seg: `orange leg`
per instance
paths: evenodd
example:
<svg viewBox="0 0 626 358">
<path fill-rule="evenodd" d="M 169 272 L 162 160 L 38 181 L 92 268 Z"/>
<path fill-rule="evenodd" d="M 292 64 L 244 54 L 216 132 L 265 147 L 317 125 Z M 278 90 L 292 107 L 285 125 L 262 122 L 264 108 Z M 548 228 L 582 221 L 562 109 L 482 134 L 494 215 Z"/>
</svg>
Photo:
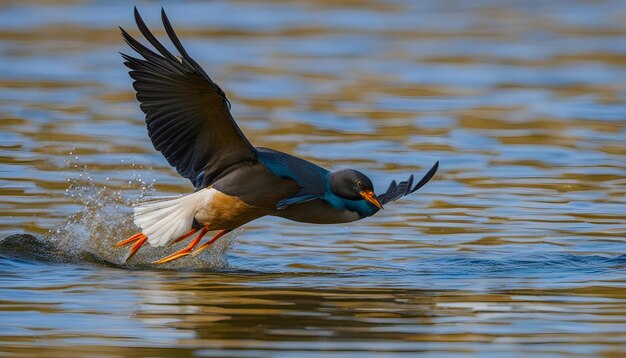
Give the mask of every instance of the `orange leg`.
<svg viewBox="0 0 626 358">
<path fill-rule="evenodd" d="M 152 264 L 161 264 L 165 263 L 170 262 L 179 258 L 189 255 L 195 247 L 200 242 L 202 238 L 209 230 L 205 227 L 203 227 L 199 234 L 195 239 L 190 242 L 188 246 L 166 257 L 156 261 Z"/>
<path fill-rule="evenodd" d="M 139 249 L 143 246 L 148 239 L 148 238 L 144 233 L 139 233 L 134 235 L 129 238 L 116 243 L 115 247 L 119 247 L 134 243 L 126 257 L 124 261 L 127 261 L 134 256 Z"/>
<path fill-rule="evenodd" d="M 202 245 L 194 252 L 193 251 L 193 256 L 197 255 L 202 251 L 207 248 L 220 238 L 231 231 L 232 230 L 221 230 L 210 240 Z"/>
<path fill-rule="evenodd" d="M 134 235 L 128 238 L 129 239 L 122 240 L 115 244 L 116 247 L 119 247 L 124 246 L 137 241 L 141 239 L 144 236 L 146 236 L 142 233 L 138 233 Z"/>
<path fill-rule="evenodd" d="M 192 228 L 191 230 L 183 235 L 172 242 L 169 246 L 171 246 L 185 239 L 194 234 L 197 230 L 196 228 Z"/>
<path fill-rule="evenodd" d="M 119 247 L 134 243 L 129 252 L 125 260 L 126 261 L 133 257 L 136 253 L 145 243 L 148 239 L 146 235 L 142 233 L 138 233 L 128 238 L 129 239 L 122 240 L 115 244 L 116 247 Z M 171 245 L 181 241 L 190 236 L 194 234 L 198 230 L 194 228 L 180 237 L 173 241 Z"/>
</svg>

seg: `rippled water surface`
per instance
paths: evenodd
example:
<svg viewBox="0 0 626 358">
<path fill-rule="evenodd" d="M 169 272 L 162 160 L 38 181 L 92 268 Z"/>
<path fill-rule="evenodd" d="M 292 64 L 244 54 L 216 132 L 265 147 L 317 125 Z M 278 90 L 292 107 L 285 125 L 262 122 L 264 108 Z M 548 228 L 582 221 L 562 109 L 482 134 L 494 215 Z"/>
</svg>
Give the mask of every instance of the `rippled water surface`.
<svg viewBox="0 0 626 358">
<path fill-rule="evenodd" d="M 112 248 L 113 243 L 135 232 L 130 216 L 132 202 L 149 195 L 173 195 L 192 191 L 191 185 L 175 173 L 151 146 L 119 52 L 129 52 L 119 36 L 118 24 L 137 34 L 127 1 L 0 1 L 0 239 L 0 314 L 0 356 L 230 356 L 407 355 L 448 356 L 474 354 L 490 356 L 589 356 L 620 357 L 626 354 L 626 1 L 426 1 L 168 2 L 165 8 L 189 51 L 227 92 L 239 124 L 254 144 L 287 151 L 333 169 L 351 166 L 369 174 L 380 192 L 392 180 L 424 172 L 438 159 L 441 169 L 429 185 L 371 218 L 346 225 L 314 226 L 269 217 L 254 221 L 202 255 L 157 268 L 148 264 L 168 251 L 145 248 L 129 264 L 123 264 L 125 250 Z M 139 2 L 139 9 L 159 36 L 159 2 Z"/>
</svg>

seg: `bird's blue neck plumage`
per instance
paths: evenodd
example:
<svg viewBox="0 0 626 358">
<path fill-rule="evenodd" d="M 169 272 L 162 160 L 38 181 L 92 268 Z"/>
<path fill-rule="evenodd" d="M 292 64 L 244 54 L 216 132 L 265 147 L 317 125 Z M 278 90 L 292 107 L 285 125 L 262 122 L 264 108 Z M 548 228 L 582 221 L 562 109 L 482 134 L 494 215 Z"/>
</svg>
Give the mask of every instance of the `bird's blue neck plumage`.
<svg viewBox="0 0 626 358">
<path fill-rule="evenodd" d="M 334 208 L 338 210 L 347 210 L 358 213 L 359 217 L 367 217 L 373 215 L 380 209 L 364 199 L 354 200 L 347 199 L 340 197 L 333 193 L 330 186 L 329 175 L 327 175 L 325 179 L 326 183 L 326 190 L 323 199 L 327 202 Z"/>
<path fill-rule="evenodd" d="M 363 199 L 355 200 L 346 199 L 338 196 L 331 190 L 330 181 L 330 172 L 314 164 L 288 154 L 265 148 L 258 148 L 257 156 L 259 161 L 269 170 L 277 176 L 285 178 L 290 178 L 297 182 L 301 188 L 298 192 L 291 196 L 282 200 L 277 204 L 277 208 L 280 210 L 292 205 L 314 199 L 321 199 L 326 201 L 334 208 L 340 211 L 347 210 L 357 213 L 361 218 L 373 215 L 379 210 L 376 206 Z"/>
</svg>

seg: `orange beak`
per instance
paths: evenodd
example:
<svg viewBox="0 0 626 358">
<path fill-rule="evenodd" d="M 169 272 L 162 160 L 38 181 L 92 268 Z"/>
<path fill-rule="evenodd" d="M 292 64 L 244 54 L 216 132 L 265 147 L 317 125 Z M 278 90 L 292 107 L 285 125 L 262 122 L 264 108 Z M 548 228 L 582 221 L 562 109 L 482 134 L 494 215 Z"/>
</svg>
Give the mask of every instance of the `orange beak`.
<svg viewBox="0 0 626 358">
<path fill-rule="evenodd" d="M 360 192 L 361 197 L 362 197 L 369 202 L 377 206 L 378 208 L 383 209 L 383 207 L 372 190 L 366 190 Z"/>
</svg>

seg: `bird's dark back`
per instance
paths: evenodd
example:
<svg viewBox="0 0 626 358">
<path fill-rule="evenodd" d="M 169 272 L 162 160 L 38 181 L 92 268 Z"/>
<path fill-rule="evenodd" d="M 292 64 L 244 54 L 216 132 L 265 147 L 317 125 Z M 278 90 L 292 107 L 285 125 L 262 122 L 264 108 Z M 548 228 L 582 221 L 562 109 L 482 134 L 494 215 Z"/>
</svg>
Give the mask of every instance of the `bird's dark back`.
<svg viewBox="0 0 626 358">
<path fill-rule="evenodd" d="M 257 147 L 257 157 L 259 161 L 273 173 L 278 176 L 292 179 L 296 181 L 301 188 L 298 195 L 309 195 L 323 196 L 326 188 L 325 178 L 329 171 L 317 165 L 303 159 L 290 155 L 286 153 L 263 147 Z"/>
</svg>

